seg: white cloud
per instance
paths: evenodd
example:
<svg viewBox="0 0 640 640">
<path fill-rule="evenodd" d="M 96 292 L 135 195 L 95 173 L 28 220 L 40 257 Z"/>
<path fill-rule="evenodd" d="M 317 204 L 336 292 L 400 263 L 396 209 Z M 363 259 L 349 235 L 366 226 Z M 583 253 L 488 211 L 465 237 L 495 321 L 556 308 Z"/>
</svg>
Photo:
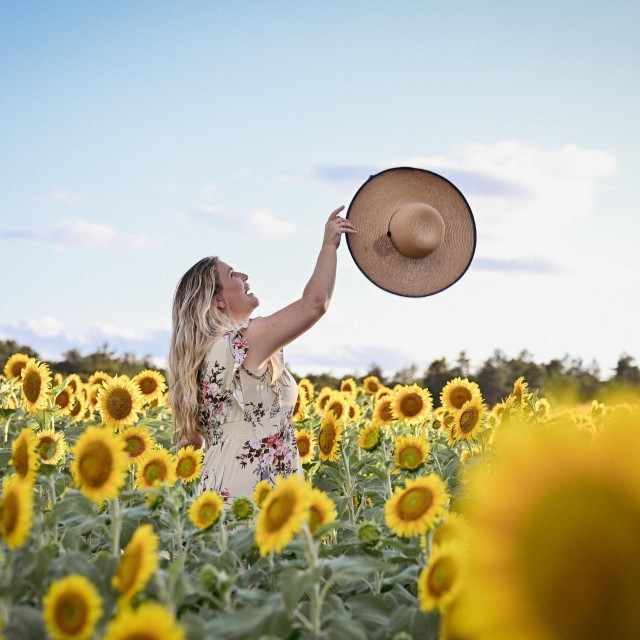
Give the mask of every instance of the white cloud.
<svg viewBox="0 0 640 640">
<path fill-rule="evenodd" d="M 52 191 L 43 198 L 41 200 L 69 205 L 78 205 L 84 201 L 84 196 L 82 193 L 62 188 L 57 188 Z"/>
<path fill-rule="evenodd" d="M 138 249 L 146 249 L 158 246 L 162 241 L 157 239 L 153 239 L 143 234 L 122 233 L 109 225 L 85 220 L 78 218 L 63 218 L 56 221 L 53 227 L 46 229 L 0 231 L 0 238 L 9 239 L 22 239 L 42 242 L 53 246 L 58 249 L 62 249 L 72 246 L 76 248 L 82 247 L 89 248 L 113 248 L 124 247 Z"/>
<path fill-rule="evenodd" d="M 270 209 L 260 208 L 252 210 L 249 214 L 245 224 L 249 231 L 268 236 L 294 236 L 300 229 L 299 225 L 279 218 Z"/>
<path fill-rule="evenodd" d="M 40 337 L 53 337 L 61 334 L 65 331 L 66 326 L 55 318 L 51 316 L 45 316 L 38 318 L 33 318 L 25 320 L 25 326 L 36 335 Z"/>
</svg>

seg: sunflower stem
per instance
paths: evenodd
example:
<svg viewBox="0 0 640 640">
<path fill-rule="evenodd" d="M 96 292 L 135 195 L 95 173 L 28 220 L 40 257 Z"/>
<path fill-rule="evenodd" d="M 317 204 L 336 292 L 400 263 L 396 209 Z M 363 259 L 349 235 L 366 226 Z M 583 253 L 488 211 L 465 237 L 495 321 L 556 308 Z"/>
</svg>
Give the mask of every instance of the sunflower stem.
<svg viewBox="0 0 640 640">
<path fill-rule="evenodd" d="M 224 512 L 220 515 L 219 540 L 219 544 L 221 553 L 226 552 L 227 546 L 227 534 L 224 517 Z"/>
<path fill-rule="evenodd" d="M 346 491 L 348 499 L 349 509 L 349 520 L 351 525 L 355 524 L 354 523 L 353 515 L 352 492 L 352 484 L 349 465 L 348 456 L 345 450 L 346 449 L 345 445 L 346 443 L 344 439 L 341 445 L 341 453 L 345 470 L 346 487 Z"/>
<path fill-rule="evenodd" d="M 112 520 L 112 556 L 115 558 L 119 558 L 120 552 L 121 518 L 119 500 L 117 497 L 110 500 L 110 508 Z"/>
<path fill-rule="evenodd" d="M 386 477 L 385 479 L 386 483 L 387 499 L 390 499 L 393 494 L 392 482 L 391 481 L 391 465 L 387 463 L 388 454 L 385 437 L 385 434 L 382 434 L 381 440 L 382 440 L 383 459 L 383 463 L 386 473 Z"/>
<path fill-rule="evenodd" d="M 47 478 L 51 498 L 50 499 L 52 509 L 57 502 L 55 486 L 55 481 L 52 475 L 48 475 Z M 58 527 L 56 521 L 53 524 L 53 539 L 56 544 L 57 542 L 57 531 Z"/>
<path fill-rule="evenodd" d="M 435 441 L 433 450 L 434 456 L 435 461 L 439 471 L 440 477 L 442 480 L 444 478 L 442 468 L 440 464 L 437 452 L 438 448 L 438 443 L 436 442 Z"/>
<path fill-rule="evenodd" d="M 326 592 L 320 593 L 318 582 L 314 582 L 310 595 L 312 632 L 315 637 L 320 637 L 322 600 Z M 303 531 L 305 539 L 308 564 L 312 571 L 316 569 L 318 565 L 317 546 L 310 531 L 308 523 L 303 523 Z"/>
</svg>

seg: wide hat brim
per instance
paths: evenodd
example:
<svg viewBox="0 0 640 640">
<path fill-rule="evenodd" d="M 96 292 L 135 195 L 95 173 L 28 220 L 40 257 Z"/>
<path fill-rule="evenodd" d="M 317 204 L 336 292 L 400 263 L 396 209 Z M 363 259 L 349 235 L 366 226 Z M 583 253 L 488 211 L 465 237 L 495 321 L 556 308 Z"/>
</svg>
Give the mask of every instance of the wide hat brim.
<svg viewBox="0 0 640 640">
<path fill-rule="evenodd" d="M 469 267 L 475 251 L 477 235 L 474 217 L 464 196 L 449 180 L 431 171 L 409 167 L 398 167 L 385 170 L 371 176 L 359 189 L 350 203 L 346 217 L 354 223 L 358 233 L 346 234 L 347 246 L 356 264 L 365 276 L 377 286 L 388 292 L 409 297 L 424 297 L 443 291 L 459 280 Z M 390 217 L 403 205 L 418 202 L 433 206 L 439 212 L 445 227 L 443 239 L 435 251 L 423 258 L 410 258 L 401 253 L 395 246 L 388 234 Z"/>
</svg>

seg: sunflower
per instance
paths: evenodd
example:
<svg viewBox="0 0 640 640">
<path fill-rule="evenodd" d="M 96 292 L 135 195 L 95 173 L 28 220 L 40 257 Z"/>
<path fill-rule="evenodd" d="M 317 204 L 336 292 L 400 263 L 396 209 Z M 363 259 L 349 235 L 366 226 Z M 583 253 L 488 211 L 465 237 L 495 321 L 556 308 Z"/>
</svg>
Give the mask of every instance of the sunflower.
<svg viewBox="0 0 640 640">
<path fill-rule="evenodd" d="M 312 382 L 307 378 L 302 378 L 298 383 L 298 388 L 304 388 L 308 402 L 314 402 L 314 386 Z"/>
<path fill-rule="evenodd" d="M 342 379 L 340 387 L 340 391 L 346 394 L 351 398 L 355 399 L 357 395 L 357 382 L 352 377 L 348 377 L 350 378 Z"/>
<path fill-rule="evenodd" d="M 4 482 L 2 497 L 0 499 L 0 533 L 6 542 L 10 550 L 24 544 L 28 536 L 32 522 L 33 496 L 32 486 L 20 481 L 18 477 L 14 475 Z"/>
<path fill-rule="evenodd" d="M 428 611 L 437 608 L 444 611 L 460 591 L 461 575 L 463 568 L 462 552 L 450 542 L 439 546 L 433 550 L 427 566 L 421 571 L 418 581 L 418 596 L 421 610 Z"/>
<path fill-rule="evenodd" d="M 122 609 L 115 618 L 109 622 L 103 640 L 152 640 L 186 640 L 185 630 L 179 624 L 172 613 L 166 607 L 154 602 L 144 602 L 134 610 L 130 607 Z"/>
<path fill-rule="evenodd" d="M 146 523 L 138 527 L 124 550 L 114 576 L 112 577 L 111 586 L 119 591 L 118 608 L 129 604 L 134 595 L 141 591 L 158 566 L 158 536 L 154 533 L 152 524 Z"/>
<path fill-rule="evenodd" d="M 324 408 L 325 414 L 329 412 L 333 412 L 337 423 L 344 423 L 347 419 L 349 410 L 348 401 L 344 395 L 338 391 L 333 391 L 325 404 Z"/>
<path fill-rule="evenodd" d="M 551 410 L 551 403 L 547 398 L 541 397 L 537 399 L 535 406 L 536 411 L 542 411 L 541 417 L 542 419 L 549 417 Z"/>
<path fill-rule="evenodd" d="M 308 402 L 305 388 L 298 386 L 298 393 L 296 402 L 294 406 L 292 418 L 293 422 L 298 422 L 304 418 L 306 413 L 306 406 Z"/>
<path fill-rule="evenodd" d="M 62 384 L 63 380 L 62 374 L 58 372 L 56 372 L 53 376 L 53 384 L 52 382 L 53 387 L 55 387 L 61 384 Z"/>
<path fill-rule="evenodd" d="M 247 520 L 253 517 L 255 509 L 252 501 L 246 497 L 238 497 L 233 500 L 230 510 L 236 520 Z"/>
<path fill-rule="evenodd" d="M 389 387 L 382 385 L 381 385 L 378 390 L 374 395 L 374 399 L 376 403 L 382 398 L 386 396 L 390 396 L 392 395 L 392 391 Z"/>
<path fill-rule="evenodd" d="M 309 522 L 309 528 L 312 534 L 315 534 L 319 526 L 336 521 L 337 513 L 334 503 L 326 493 L 314 487 L 311 491 L 311 496 Z"/>
<path fill-rule="evenodd" d="M 481 451 L 480 447 L 476 445 L 473 445 L 470 451 L 467 449 L 462 450 L 460 454 L 460 462 L 464 464 L 470 459 L 475 458 L 475 456 L 480 455 Z"/>
<path fill-rule="evenodd" d="M 415 384 L 413 385 L 404 385 L 392 395 L 391 404 L 391 410 L 396 419 L 403 422 L 407 425 L 418 425 L 428 420 L 432 407 L 432 400 L 430 392 Z"/>
<path fill-rule="evenodd" d="M 66 444 L 64 435 L 61 431 L 56 432 L 53 428 L 46 428 L 41 430 L 36 434 L 37 440 L 36 448 L 40 457 L 40 461 L 52 465 L 57 464 L 64 456 L 66 448 Z"/>
<path fill-rule="evenodd" d="M 470 381 L 466 378 L 455 377 L 455 378 L 447 382 L 440 395 L 440 404 L 448 411 L 453 413 L 459 410 L 463 404 L 473 398 L 481 396 L 480 390 L 477 383 Z"/>
<path fill-rule="evenodd" d="M 396 438 L 394 445 L 395 464 L 397 467 L 414 471 L 425 463 L 430 448 L 427 442 L 422 437 L 416 436 L 401 436 Z"/>
<path fill-rule="evenodd" d="M 374 420 L 365 425 L 360 431 L 358 437 L 358 444 L 362 449 L 369 450 L 377 448 L 381 441 L 379 424 Z"/>
<path fill-rule="evenodd" d="M 352 422 L 359 422 L 362 414 L 360 407 L 355 400 L 351 400 L 348 404 L 348 420 Z"/>
<path fill-rule="evenodd" d="M 480 397 L 476 397 L 471 400 L 463 404 L 460 410 L 455 413 L 455 418 L 451 430 L 451 439 L 455 441 L 465 440 L 470 441 L 474 440 L 477 436 L 482 426 L 482 423 L 486 408 Z"/>
<path fill-rule="evenodd" d="M 187 485 L 196 479 L 200 477 L 204 452 L 203 448 L 196 450 L 193 444 L 179 449 L 177 454 L 176 473 L 183 483 Z"/>
<path fill-rule="evenodd" d="M 116 376 L 108 383 L 104 383 L 98 392 L 97 405 L 102 419 L 105 424 L 117 430 L 121 428 L 131 426 L 137 422 L 142 411 L 143 400 L 138 385 L 124 376 Z"/>
<path fill-rule="evenodd" d="M 164 376 L 159 372 L 154 370 L 146 369 L 139 373 L 133 378 L 133 382 L 137 383 L 144 401 L 149 402 L 162 396 L 166 388 L 166 384 Z"/>
<path fill-rule="evenodd" d="M 396 535 L 407 537 L 427 532 L 445 512 L 446 492 L 442 482 L 434 473 L 414 479 L 407 479 L 404 488 L 397 488 L 385 505 L 385 517 L 387 525 Z"/>
<path fill-rule="evenodd" d="M 38 439 L 34 432 L 28 427 L 24 427 L 16 439 L 12 442 L 12 457 L 8 463 L 14 467 L 18 479 L 31 487 L 35 482 L 40 464 L 40 458 L 38 450 Z"/>
<path fill-rule="evenodd" d="M 28 410 L 30 414 L 34 414 L 48 406 L 48 395 L 51 389 L 51 373 L 47 364 L 36 360 L 35 358 L 29 358 L 21 371 L 23 407 Z"/>
<path fill-rule="evenodd" d="M 71 387 L 67 384 L 56 396 L 54 402 L 57 407 L 57 411 L 58 415 L 66 416 L 70 414 L 73 404 L 75 401 L 76 395 L 72 392 Z"/>
<path fill-rule="evenodd" d="M 371 394 L 375 394 L 379 389 L 381 385 L 380 381 L 379 381 L 378 377 L 371 375 L 373 376 L 368 376 L 364 378 L 363 383 L 363 387 L 366 393 Z"/>
<path fill-rule="evenodd" d="M 339 444 L 342 438 L 343 427 L 337 424 L 333 411 L 330 411 L 325 414 L 318 435 L 317 440 L 319 455 L 322 461 L 334 461 L 338 459 L 340 445 Z"/>
<path fill-rule="evenodd" d="M 72 422 L 82 422 L 88 406 L 88 402 L 85 397 L 83 393 L 76 395 L 75 397 L 68 415 L 71 418 Z"/>
<path fill-rule="evenodd" d="M 279 552 L 293 539 L 294 535 L 302 529 L 303 524 L 309 520 L 311 499 L 311 488 L 298 473 L 287 477 L 277 476 L 275 489 L 266 497 L 263 506 L 256 519 L 255 530 L 255 539 L 260 551 L 260 555 L 264 556 L 271 551 Z"/>
<path fill-rule="evenodd" d="M 112 379 L 112 376 L 107 373 L 103 371 L 96 371 L 90 375 L 86 384 L 90 387 L 96 384 L 101 386 L 103 382 L 109 383 Z"/>
<path fill-rule="evenodd" d="M 43 600 L 43 616 L 48 633 L 57 640 L 89 640 L 93 635 L 95 625 L 102 615 L 102 603 L 98 590 L 90 580 L 81 574 L 71 574 L 66 577 L 56 581 L 50 585 Z"/>
<path fill-rule="evenodd" d="M 166 483 L 170 486 L 174 485 L 177 479 L 176 469 L 177 465 L 177 461 L 176 457 L 164 448 L 158 448 L 152 450 L 140 460 L 137 461 L 136 486 L 140 489 L 152 489 L 157 487 L 161 483 Z"/>
<path fill-rule="evenodd" d="M 121 440 L 109 430 L 99 426 L 89 426 L 80 436 L 71 451 L 74 458 L 70 466 L 74 479 L 75 486 L 79 486 L 82 492 L 90 499 L 97 503 L 117 497 L 121 488 L 126 483 L 126 473 L 128 462 L 128 457 L 123 448 Z"/>
<path fill-rule="evenodd" d="M 102 383 L 100 384 L 94 384 L 89 386 L 87 397 L 88 404 L 91 409 L 97 409 L 98 405 L 98 397 L 99 393 L 102 388 Z"/>
<path fill-rule="evenodd" d="M 329 387 L 325 385 L 321 390 L 315 402 L 316 409 L 320 412 L 324 412 L 326 403 L 335 391 Z"/>
<path fill-rule="evenodd" d="M 461 514 L 454 512 L 447 512 L 442 522 L 433 533 L 432 540 L 432 545 L 435 546 L 450 542 L 458 544 L 462 543 L 466 543 L 469 537 L 469 527 L 468 520 Z"/>
<path fill-rule="evenodd" d="M 304 464 L 312 461 L 315 457 L 315 451 L 316 439 L 312 432 L 309 431 L 305 428 L 295 430 L 295 437 L 301 461 Z"/>
<path fill-rule="evenodd" d="M 387 395 L 376 401 L 373 413 L 373 418 L 381 425 L 390 425 L 394 423 L 396 419 L 392 409 L 392 402 L 393 398 L 392 395 Z"/>
<path fill-rule="evenodd" d="M 27 362 L 30 358 L 28 355 L 21 353 L 16 353 L 7 359 L 4 369 L 4 374 L 8 380 L 20 377 L 22 369 L 26 366 Z"/>
<path fill-rule="evenodd" d="M 261 508 L 266 498 L 273 488 L 271 483 L 266 480 L 261 480 L 255 485 L 254 492 L 252 495 L 252 498 L 257 506 Z"/>
<path fill-rule="evenodd" d="M 511 394 L 514 400 L 518 402 L 521 406 L 525 404 L 528 399 L 532 394 L 528 389 L 528 383 L 524 381 L 524 376 L 520 376 L 514 383 L 513 390 Z"/>
<path fill-rule="evenodd" d="M 216 492 L 212 490 L 205 490 L 194 500 L 189 509 L 189 517 L 193 524 L 200 529 L 205 529 L 213 525 L 218 519 L 223 509 L 224 502 L 222 497 Z"/>
<path fill-rule="evenodd" d="M 596 638 L 619 639 L 636 637 L 640 622 L 640 610 L 637 605 L 640 594 L 640 547 L 640 477 L 636 466 L 640 455 L 640 438 L 636 425 L 618 425 L 616 429 L 604 430 L 594 439 L 572 429 L 547 428 L 540 424 L 536 429 L 511 429 L 500 434 L 500 447 L 494 451 L 489 474 L 481 467 L 468 471 L 470 495 L 465 507 L 473 537 L 473 552 L 470 556 L 466 584 L 461 595 L 467 612 L 468 631 L 478 636 L 520 640 L 534 638 Z"/>
</svg>

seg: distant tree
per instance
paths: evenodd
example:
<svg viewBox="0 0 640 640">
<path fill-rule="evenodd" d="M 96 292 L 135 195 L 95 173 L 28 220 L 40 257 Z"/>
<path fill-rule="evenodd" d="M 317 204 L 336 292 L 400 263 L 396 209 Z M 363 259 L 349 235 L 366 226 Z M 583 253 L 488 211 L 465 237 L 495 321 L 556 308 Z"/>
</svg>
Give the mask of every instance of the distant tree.
<svg viewBox="0 0 640 640">
<path fill-rule="evenodd" d="M 22 353 L 30 357 L 33 357 L 39 360 L 39 355 L 36 351 L 25 345 L 21 345 L 13 340 L 0 340 L 0 372 L 3 372 L 6 363 L 9 358 L 16 353 Z"/>
<path fill-rule="evenodd" d="M 630 364 L 633 362 L 634 358 L 628 354 L 624 353 L 619 358 L 619 359 L 615 369 L 615 380 L 621 382 L 626 382 L 632 385 L 636 385 L 640 384 L 640 367 Z"/>
</svg>

